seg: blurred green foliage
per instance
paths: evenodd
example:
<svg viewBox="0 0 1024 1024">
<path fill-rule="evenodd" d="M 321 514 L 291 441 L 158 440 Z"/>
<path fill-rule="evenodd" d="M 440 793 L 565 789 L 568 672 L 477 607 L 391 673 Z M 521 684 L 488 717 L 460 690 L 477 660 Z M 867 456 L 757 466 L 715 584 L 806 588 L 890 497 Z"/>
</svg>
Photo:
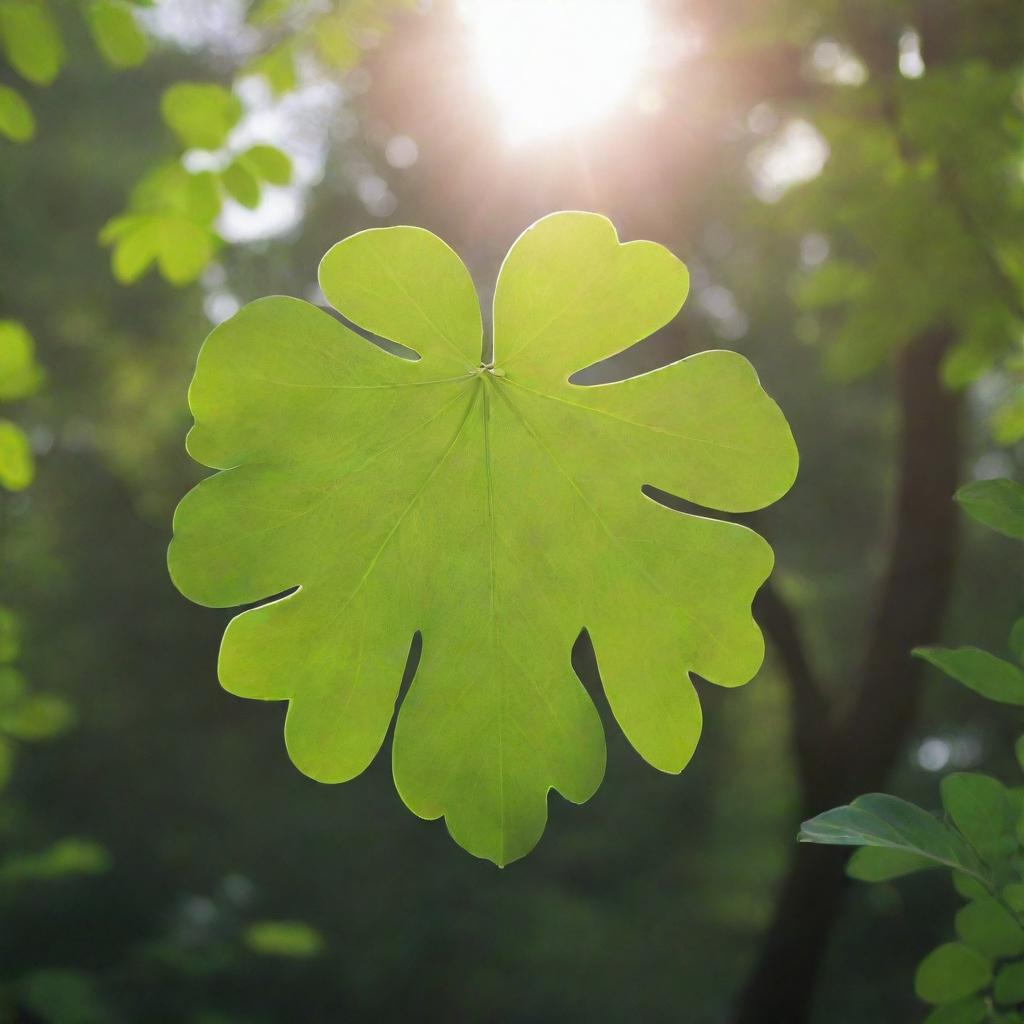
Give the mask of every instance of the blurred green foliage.
<svg viewBox="0 0 1024 1024">
<path fill-rule="evenodd" d="M 899 798 L 877 793 L 855 799 L 849 806 L 829 810 L 804 823 L 799 837 L 804 842 L 861 847 L 847 865 L 848 874 L 863 881 L 881 882 L 939 865 L 952 869 L 955 891 L 968 901 L 955 915 L 956 942 L 947 942 L 930 951 L 916 968 L 915 991 L 922 1000 L 938 1007 L 926 1018 L 926 1024 L 998 1022 L 1002 1024 L 1020 1024 L 1024 1017 L 1024 889 L 1024 786 L 1006 787 L 993 776 L 974 772 L 955 772 L 942 778 L 941 793 L 944 821 Z M 970 689 L 996 702 L 1024 705 L 1024 670 L 977 648 L 923 648 L 915 652 Z M 1011 480 L 997 479 L 966 486 L 955 495 L 963 508 L 980 523 L 1013 537 L 1024 540 L 1024 487 Z M 1022 736 L 1015 745 L 1020 768 L 1024 770 L 1024 740 Z"/>
<path fill-rule="evenodd" d="M 25 324 L 37 341 L 47 386 L 4 410 L 32 439 L 39 475 L 30 489 L 0 496 L 0 601 L 18 611 L 24 639 L 18 665 L 35 692 L 58 695 L 76 710 L 77 728 L 18 754 L 0 809 L 5 864 L 85 835 L 108 851 L 110 869 L 0 885 L 2 1012 L 59 1021 L 60 1007 L 116 1022 L 226 1024 L 335 1019 L 722 1020 L 757 950 L 790 848 L 795 800 L 788 695 L 777 660 L 732 701 L 700 687 L 710 712 L 703 746 L 683 781 L 648 772 L 609 728 L 609 783 L 572 817 L 554 800 L 549 839 L 533 858 L 501 875 L 456 856 L 442 831 L 400 811 L 383 758 L 356 784 L 338 789 L 306 783 L 281 756 L 278 714 L 224 696 L 211 671 L 223 622 L 176 597 L 163 570 L 170 510 L 197 478 L 179 443 L 188 422 L 185 395 L 200 340 L 224 311 L 269 292 L 316 298 L 311 269 L 329 244 L 382 218 L 423 224 L 459 245 L 478 281 L 489 281 L 520 227 L 553 208 L 602 208 L 632 237 L 655 237 L 681 254 L 693 272 L 693 294 L 679 329 L 632 355 L 627 371 L 720 343 L 748 354 L 792 422 L 804 463 L 796 490 L 757 525 L 777 547 L 780 587 L 800 614 L 811 652 L 842 698 L 870 618 L 872 588 L 884 560 L 897 421 L 886 366 L 923 321 L 951 317 L 961 335 L 946 378 L 969 389 L 964 477 L 1020 476 L 1024 399 L 1020 375 L 1019 86 L 1024 10 L 1007 0 L 663 4 L 671 41 L 697 26 L 704 48 L 674 70 L 658 115 L 630 116 L 583 140 L 560 140 L 553 153 L 508 154 L 460 63 L 458 35 L 441 5 L 424 17 L 398 18 L 364 65 L 345 18 L 370 18 L 370 37 L 386 25 L 368 2 L 299 11 L 274 0 L 251 8 L 260 44 L 240 55 L 214 34 L 189 43 L 150 33 L 145 63 L 115 74 L 96 45 L 84 5 L 50 5 L 65 63 L 48 88 L 22 78 L 9 59 L 0 77 L 0 132 L 31 145 L 0 142 L 0 317 Z M 229 246 L 220 228 L 231 190 L 252 199 L 252 185 L 226 170 L 255 139 L 194 163 L 159 117 L 162 93 L 180 82 L 217 83 L 242 98 L 248 71 L 280 102 L 306 81 L 344 84 L 338 108 L 292 120 L 321 120 L 326 156 L 292 226 Z M 913 968 L 948 930 L 959 900 L 935 871 L 853 889 L 827 953 L 814 1019 L 836 1024 L 919 1019 Z M 931 685 L 889 787 L 926 807 L 939 802 L 936 767 L 1011 777 L 1019 722 L 960 687 Z M 967 529 L 944 641 L 1002 650 L 1007 624 L 1022 614 L 1018 547 L 983 528 Z M 751 193 L 762 154 L 779 152 L 795 119 L 813 126 L 830 149 L 819 175 L 767 203 Z M 253 922 L 304 922 L 323 938 L 320 954 L 302 958 L 257 955 L 243 939 Z M 118 213 L 153 221 L 122 260 L 134 287 L 119 288 L 95 246 L 103 225 Z M 177 292 L 143 269 L 160 262 L 163 217 L 188 241 L 162 268 L 196 283 Z M 399 134 L 415 139 L 420 159 L 404 170 L 386 161 L 386 144 Z M 925 72 L 912 79 L 899 70 L 901 38 L 915 31 Z M 394 213 L 370 213 L 365 183 L 395 196 Z M 182 166 L 148 197 L 134 189 L 166 163 Z M 860 85 L 837 80 L 836 51 L 861 65 Z M 591 686 L 597 678 L 586 649 L 574 661 Z M 1020 979 L 1006 972 L 995 984 L 1005 996 Z M 270 131 L 258 141 L 292 152 Z"/>
</svg>

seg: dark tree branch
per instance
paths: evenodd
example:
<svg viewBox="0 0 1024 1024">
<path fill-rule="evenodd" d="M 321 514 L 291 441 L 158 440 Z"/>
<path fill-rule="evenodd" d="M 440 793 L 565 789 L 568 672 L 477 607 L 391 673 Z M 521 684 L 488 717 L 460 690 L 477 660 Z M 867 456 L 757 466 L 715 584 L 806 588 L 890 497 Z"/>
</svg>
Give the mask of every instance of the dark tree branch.
<svg viewBox="0 0 1024 1024">
<path fill-rule="evenodd" d="M 799 782 L 803 788 L 810 784 L 820 757 L 820 747 L 829 730 L 830 708 L 824 691 L 809 660 L 796 617 L 770 581 L 760 590 L 754 603 L 754 615 L 782 666 L 784 678 L 790 690 L 793 725 L 793 742 Z"/>
<path fill-rule="evenodd" d="M 799 764 L 806 817 L 882 785 L 911 728 L 921 682 L 921 665 L 909 656 L 912 647 L 936 639 L 951 589 L 957 530 L 956 512 L 951 497 L 957 485 L 961 396 L 943 389 L 938 368 L 954 337 L 947 327 L 937 327 L 923 333 L 898 359 L 897 386 L 901 417 L 898 484 L 887 567 L 880 584 L 871 631 L 850 710 L 826 741 L 807 748 L 806 760 Z M 768 1021 L 807 1022 L 827 940 L 840 909 L 845 857 L 841 850 L 802 846 L 795 848 L 759 958 L 738 1001 L 735 1024 L 761 1024 Z M 806 680 L 794 686 L 795 708 L 804 704 Z M 794 660 L 799 675 L 810 671 Z M 780 657 L 787 644 L 783 627 Z"/>
</svg>

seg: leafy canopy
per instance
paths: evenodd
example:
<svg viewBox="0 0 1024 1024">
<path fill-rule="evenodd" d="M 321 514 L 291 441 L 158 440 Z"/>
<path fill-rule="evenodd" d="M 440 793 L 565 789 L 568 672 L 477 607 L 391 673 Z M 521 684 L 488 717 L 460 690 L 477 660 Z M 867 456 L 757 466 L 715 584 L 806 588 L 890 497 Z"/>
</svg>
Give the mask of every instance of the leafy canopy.
<svg viewBox="0 0 1024 1024">
<path fill-rule="evenodd" d="M 343 782 L 361 773 L 376 754 L 391 721 L 413 633 L 422 631 L 422 656 L 396 721 L 393 774 L 404 802 L 422 818 L 445 817 L 453 838 L 471 852 L 503 865 L 528 852 L 543 833 L 549 788 L 578 803 L 590 798 L 603 777 L 605 749 L 600 717 L 569 664 L 571 647 L 583 627 L 590 631 L 613 714 L 638 753 L 660 770 L 680 772 L 695 750 L 702 714 L 689 671 L 730 687 L 749 681 L 761 663 L 764 645 L 749 606 L 772 566 L 772 551 L 758 535 L 741 525 L 669 510 L 640 491 L 648 483 L 700 505 L 735 512 L 757 509 L 784 495 L 794 479 L 798 457 L 786 422 L 745 359 L 729 351 L 706 352 L 611 386 L 577 386 L 570 375 L 637 342 L 675 317 L 688 291 L 687 270 L 668 250 L 649 242 L 620 243 L 610 222 L 592 213 L 560 213 L 544 218 L 519 237 L 501 268 L 494 301 L 494 359 L 481 362 L 482 319 L 470 275 L 455 253 L 431 233 L 410 226 L 369 230 L 335 244 L 320 264 L 320 284 L 329 302 L 356 326 L 417 352 L 416 360 L 389 354 L 306 302 L 278 296 L 253 302 L 213 331 L 202 349 L 189 398 L 195 421 L 187 446 L 195 460 L 220 471 L 187 494 L 176 512 L 168 566 L 183 594 L 208 606 L 237 606 L 294 591 L 237 616 L 227 628 L 218 665 L 223 686 L 241 697 L 290 701 L 285 730 L 288 752 L 301 771 L 323 782 Z"/>
</svg>

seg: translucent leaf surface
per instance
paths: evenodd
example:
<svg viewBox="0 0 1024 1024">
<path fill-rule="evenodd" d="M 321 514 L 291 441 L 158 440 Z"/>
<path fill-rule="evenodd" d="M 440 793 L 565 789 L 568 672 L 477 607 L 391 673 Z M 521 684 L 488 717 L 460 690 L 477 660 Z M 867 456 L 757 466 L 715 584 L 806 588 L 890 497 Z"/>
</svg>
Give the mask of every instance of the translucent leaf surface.
<svg viewBox="0 0 1024 1024">
<path fill-rule="evenodd" d="M 245 697 L 290 701 L 285 738 L 293 761 L 312 778 L 335 783 L 357 776 L 376 754 L 391 720 L 412 635 L 422 632 L 422 657 L 396 723 L 392 767 L 402 799 L 422 818 L 445 817 L 453 837 L 471 852 L 503 864 L 527 853 L 543 831 L 550 788 L 579 803 L 595 792 L 605 767 L 601 719 L 570 665 L 571 646 L 582 629 L 589 629 L 613 714 L 637 750 L 656 767 L 676 773 L 689 761 L 701 730 L 701 712 L 689 672 L 730 687 L 750 680 L 763 658 L 763 641 L 750 613 L 751 599 L 772 568 L 771 549 L 744 526 L 669 510 L 641 493 L 647 483 L 708 507 L 737 511 L 760 508 L 786 493 L 796 473 L 796 452 L 787 425 L 746 360 L 731 352 L 706 352 L 620 383 L 586 388 L 569 383 L 572 373 L 632 345 L 673 318 L 687 293 L 687 270 L 669 251 L 646 241 L 621 244 L 607 219 L 567 212 L 542 219 L 517 241 L 501 269 L 494 304 L 494 362 L 483 365 L 481 315 L 470 276 L 454 252 L 425 230 L 395 227 L 364 232 L 335 245 L 320 265 L 320 284 L 329 302 L 357 326 L 415 351 L 418 360 L 389 355 L 306 302 L 277 296 L 252 303 L 214 330 L 203 347 L 189 399 L 196 420 L 187 445 L 194 459 L 220 472 L 193 489 L 177 509 L 168 565 L 184 594 L 211 607 L 247 604 L 294 591 L 234 618 L 225 635 L 218 668 L 225 689 Z"/>
<path fill-rule="evenodd" d="M 240 100 L 228 90 L 220 85 L 205 83 L 182 82 L 171 86 L 164 93 L 161 100 L 161 112 L 165 121 L 178 137 L 184 146 L 212 150 L 220 148 L 225 142 L 228 134 L 241 117 L 242 109 Z"/>
<path fill-rule="evenodd" d="M 239 155 L 237 162 L 248 169 L 257 179 L 275 185 L 285 185 L 290 182 L 292 174 L 292 163 L 287 154 L 274 146 L 259 144 L 251 147 Z"/>
</svg>

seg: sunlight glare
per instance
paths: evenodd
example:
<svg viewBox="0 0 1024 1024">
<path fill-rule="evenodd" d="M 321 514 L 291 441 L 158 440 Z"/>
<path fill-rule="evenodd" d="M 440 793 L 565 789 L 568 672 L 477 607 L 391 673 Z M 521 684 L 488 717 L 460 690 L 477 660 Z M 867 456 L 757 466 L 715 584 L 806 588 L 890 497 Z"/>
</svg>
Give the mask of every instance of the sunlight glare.
<svg viewBox="0 0 1024 1024">
<path fill-rule="evenodd" d="M 529 142 L 595 123 L 629 97 L 647 63 L 652 39 L 647 0 L 463 0 L 458 9 L 473 31 L 475 55 L 482 76 L 499 109 L 503 130 L 511 142 Z"/>
</svg>

